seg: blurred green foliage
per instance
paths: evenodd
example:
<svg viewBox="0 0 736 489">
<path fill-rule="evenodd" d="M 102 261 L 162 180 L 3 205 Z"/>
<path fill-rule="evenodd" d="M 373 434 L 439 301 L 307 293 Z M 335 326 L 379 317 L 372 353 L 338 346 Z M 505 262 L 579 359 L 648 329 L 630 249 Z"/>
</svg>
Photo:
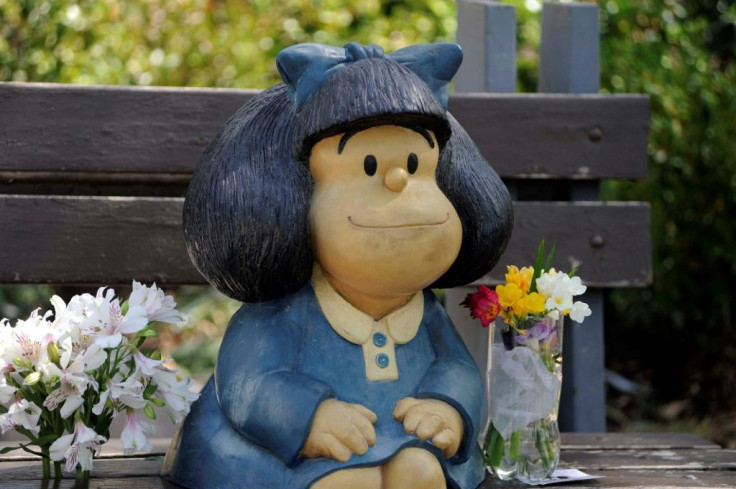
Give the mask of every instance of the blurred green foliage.
<svg viewBox="0 0 736 489">
<path fill-rule="evenodd" d="M 647 93 L 651 98 L 650 171 L 645 182 L 608 182 L 603 193 L 609 199 L 649 200 L 652 204 L 654 284 L 650 289 L 614 292 L 608 325 L 609 359 L 626 364 L 623 355 L 638 359 L 623 373 L 655 385 L 665 398 L 697 397 L 699 408 L 731 407 L 736 389 L 736 340 L 733 309 L 736 302 L 736 226 L 732 225 L 736 210 L 736 7 L 733 0 L 601 0 L 601 86 L 604 93 Z M 301 41 L 341 45 L 349 41 L 380 44 L 389 52 L 409 44 L 453 39 L 456 26 L 455 2 L 448 0 L 254 0 L 247 2 L 240 0 L 0 0 L 0 80 L 60 82 L 89 84 L 203 86 L 263 88 L 279 81 L 273 59 L 282 48 Z M 540 7 L 539 0 L 509 0 L 518 7 L 519 91 L 535 91 Z M 217 333 L 206 329 L 206 334 L 192 333 L 195 347 L 180 353 L 180 359 L 196 368 L 209 368 L 213 352 L 198 358 L 196 352 L 207 351 Z M 224 306 L 202 315 L 201 324 L 215 324 L 220 318 L 218 309 L 229 313 L 233 305 L 217 300 Z"/>
<path fill-rule="evenodd" d="M 0 0 L 0 80 L 54 82 L 87 84 L 204 86 L 263 88 L 279 82 L 273 59 L 282 48 L 300 42 L 314 42 L 342 45 L 349 41 L 378 44 L 391 51 L 409 44 L 452 39 L 456 28 L 455 4 L 449 0 L 416 0 L 390 1 L 368 0 L 252 0 L 148 0 L 142 1 L 104 0 Z"/>
<path fill-rule="evenodd" d="M 654 283 L 650 289 L 619 291 L 613 295 L 617 344 L 639 354 L 642 370 L 651 371 L 650 380 L 663 399 L 692 398 L 695 411 L 732 409 L 736 390 L 736 286 L 736 225 L 736 73 L 734 35 L 736 8 L 732 1 L 612 0 L 602 2 L 602 90 L 612 93 L 640 92 L 651 95 L 651 129 L 649 143 L 649 175 L 645 182 L 609 184 L 607 190 L 612 198 L 651 201 L 652 208 Z"/>
</svg>

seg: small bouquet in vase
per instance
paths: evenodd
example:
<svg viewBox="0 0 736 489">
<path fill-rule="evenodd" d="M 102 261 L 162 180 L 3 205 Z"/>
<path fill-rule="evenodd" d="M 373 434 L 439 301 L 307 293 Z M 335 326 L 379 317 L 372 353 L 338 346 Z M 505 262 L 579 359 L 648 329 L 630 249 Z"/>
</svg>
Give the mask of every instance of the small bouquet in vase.
<svg viewBox="0 0 736 489">
<path fill-rule="evenodd" d="M 486 465 L 501 479 L 542 480 L 548 477 L 558 465 L 560 444 L 557 416 L 562 374 L 562 341 L 564 317 L 568 316 L 579 324 L 592 313 L 587 304 L 573 299 L 587 289 L 573 273 L 567 274 L 550 267 L 554 249 L 544 262 L 544 242 L 541 243 L 534 268 L 509 266 L 505 275 L 506 283 L 496 286 L 494 291 L 481 285 L 477 292 L 468 295 L 462 305 L 471 309 L 471 317 L 479 319 L 484 328 L 494 323 L 490 336 L 487 378 L 489 397 L 489 419 L 483 446 Z"/>
<path fill-rule="evenodd" d="M 109 426 L 119 414 L 125 413 L 127 421 L 120 437 L 126 454 L 152 449 L 146 437 L 154 431 L 147 419 L 156 419 L 158 409 L 164 411 L 174 424 L 182 420 L 197 395 L 190 392 L 191 378 L 179 379 L 174 371 L 166 367 L 159 353 L 142 350 L 145 339 L 157 335 L 151 327 L 153 322 L 179 323 L 184 321 L 173 299 L 154 285 L 150 288 L 134 281 L 130 298 L 121 304 L 112 289 L 100 288 L 95 296 L 88 294 L 74 296 L 67 305 L 58 295 L 50 299 L 55 312 L 36 310 L 27 320 L 20 320 L 12 327 L 6 319 L 0 320 L 0 433 L 14 430 L 28 438 L 28 442 L 3 449 L 2 454 L 18 448 L 42 457 L 44 478 L 49 478 L 52 460 L 55 478 L 60 478 L 62 461 L 67 471 L 76 471 L 78 478 L 88 479 L 93 458 L 109 438 Z"/>
</svg>

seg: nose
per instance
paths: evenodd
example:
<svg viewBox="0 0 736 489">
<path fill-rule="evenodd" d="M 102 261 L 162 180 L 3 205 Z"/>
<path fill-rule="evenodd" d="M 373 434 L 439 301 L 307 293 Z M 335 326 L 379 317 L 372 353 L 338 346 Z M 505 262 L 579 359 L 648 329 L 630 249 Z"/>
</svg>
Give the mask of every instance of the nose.
<svg viewBox="0 0 736 489">
<path fill-rule="evenodd" d="M 408 182 L 408 173 L 404 168 L 400 167 L 394 167 L 385 174 L 384 183 L 388 189 L 394 192 L 401 192 L 406 186 Z"/>
</svg>

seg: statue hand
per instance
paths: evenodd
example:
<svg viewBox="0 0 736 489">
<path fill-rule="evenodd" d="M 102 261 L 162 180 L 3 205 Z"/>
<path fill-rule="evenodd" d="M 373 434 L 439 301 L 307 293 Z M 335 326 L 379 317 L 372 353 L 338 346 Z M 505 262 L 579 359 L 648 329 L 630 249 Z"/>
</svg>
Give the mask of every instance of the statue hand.
<svg viewBox="0 0 736 489">
<path fill-rule="evenodd" d="M 393 413 L 394 419 L 403 423 L 406 433 L 413 434 L 422 440 L 431 440 L 434 445 L 442 449 L 444 458 L 449 458 L 456 454 L 462 440 L 464 431 L 462 418 L 456 409 L 445 402 L 433 399 L 418 399 L 407 397 L 398 402 Z"/>
<path fill-rule="evenodd" d="M 364 406 L 340 401 L 333 399 L 327 399 L 319 405 L 313 418 L 309 434 L 300 455 L 309 458 L 325 457 L 344 462 L 348 461 L 353 453 L 360 455 L 366 453 L 369 447 L 374 445 L 376 438 L 373 424 L 377 421 L 377 415 Z"/>
</svg>

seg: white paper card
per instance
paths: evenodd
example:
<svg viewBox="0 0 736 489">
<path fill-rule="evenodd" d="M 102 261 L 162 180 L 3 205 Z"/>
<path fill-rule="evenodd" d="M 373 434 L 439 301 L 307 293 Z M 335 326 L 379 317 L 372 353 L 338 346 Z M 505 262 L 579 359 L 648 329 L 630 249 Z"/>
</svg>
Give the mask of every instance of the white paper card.
<svg viewBox="0 0 736 489">
<path fill-rule="evenodd" d="M 604 476 L 594 476 L 583 472 L 577 469 L 556 469 L 550 476 L 549 478 L 541 481 L 532 481 L 519 476 L 518 480 L 528 485 L 535 486 L 543 486 L 587 480 L 602 478 Z M 491 472 L 490 466 L 488 467 L 489 474 Z"/>
</svg>

